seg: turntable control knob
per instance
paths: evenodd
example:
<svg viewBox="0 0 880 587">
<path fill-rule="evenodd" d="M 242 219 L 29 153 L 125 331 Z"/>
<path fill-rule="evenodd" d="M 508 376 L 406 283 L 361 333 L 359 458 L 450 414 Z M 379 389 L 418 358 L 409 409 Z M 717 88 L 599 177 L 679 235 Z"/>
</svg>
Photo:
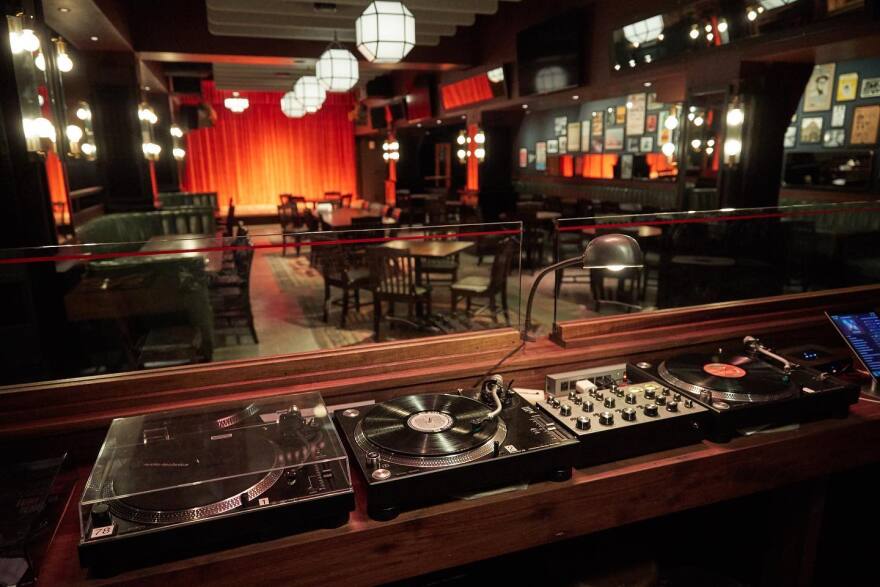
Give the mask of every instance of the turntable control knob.
<svg viewBox="0 0 880 587">
<path fill-rule="evenodd" d="M 712 397 L 711 392 L 707 391 L 701 391 L 699 397 L 700 400 L 705 403 L 710 404 L 712 403 Z"/>
<path fill-rule="evenodd" d="M 558 408 L 560 407 L 560 403 L 558 399 L 554 398 L 553 397 L 550 401 L 550 405 L 554 408 Z"/>
<path fill-rule="evenodd" d="M 670 401 L 667 405 L 666 409 L 670 412 L 677 412 L 678 410 L 678 402 L 674 401 Z"/>
<path fill-rule="evenodd" d="M 628 404 L 636 404 L 637 400 L 637 396 L 635 392 L 630 392 L 626 394 L 625 401 Z"/>
<path fill-rule="evenodd" d="M 655 403 L 658 405 L 662 405 L 661 406 L 666 404 L 666 397 L 662 395 L 658 395 L 655 399 Z"/>
<path fill-rule="evenodd" d="M 693 408 L 693 401 L 690 399 L 685 399 L 684 402 L 684 406 L 687 408 Z"/>
<path fill-rule="evenodd" d="M 605 411 L 600 414 L 599 419 L 600 424 L 607 426 L 613 425 L 614 421 L 614 417 L 613 412 Z"/>
<path fill-rule="evenodd" d="M 576 421 L 576 425 L 577 429 L 582 430 L 589 430 L 591 426 L 591 422 L 589 418 L 585 416 L 579 416 Z"/>
<path fill-rule="evenodd" d="M 568 399 L 572 401 L 574 401 L 578 396 L 577 392 L 575 391 L 570 391 L 568 395 Z"/>
<path fill-rule="evenodd" d="M 110 526 L 112 522 L 109 505 L 105 503 L 99 503 L 93 506 L 90 514 L 92 526 L 94 528 Z"/>
<path fill-rule="evenodd" d="M 645 406 L 644 411 L 645 415 L 651 417 L 656 417 L 658 414 L 658 405 L 652 403 Z"/>
<path fill-rule="evenodd" d="M 380 466 L 380 457 L 378 452 L 374 451 L 370 451 L 366 453 L 366 462 L 369 467 L 375 469 Z"/>
<path fill-rule="evenodd" d="M 722 401 L 713 401 L 712 406 L 719 410 L 726 410 L 730 408 L 730 404 L 726 402 Z"/>
<path fill-rule="evenodd" d="M 566 403 L 567 404 L 562 404 L 559 411 L 561 416 L 570 416 L 571 414 L 572 408 L 571 410 L 571 405 Z"/>
<path fill-rule="evenodd" d="M 646 387 L 644 393 L 645 398 L 648 399 L 654 399 L 656 395 L 655 391 L 653 387 Z"/>
<path fill-rule="evenodd" d="M 594 408 L 594 404 L 593 402 L 589 400 L 585 400 L 582 406 L 582 410 L 585 412 L 593 412 Z"/>
<path fill-rule="evenodd" d="M 673 400 L 676 401 L 681 401 L 682 397 L 680 393 L 674 393 L 673 396 Z"/>
<path fill-rule="evenodd" d="M 598 401 L 602 401 L 604 398 L 604 394 L 598 391 L 597 391 L 594 397 Z"/>
<path fill-rule="evenodd" d="M 636 411 L 630 407 L 622 409 L 621 413 L 623 420 L 631 422 L 636 420 Z"/>
<path fill-rule="evenodd" d="M 609 397 L 604 400 L 604 407 L 607 408 L 614 408 L 616 404 L 615 398 L 611 397 Z"/>
<path fill-rule="evenodd" d="M 573 400 L 573 402 L 577 405 L 578 405 L 582 404 L 583 400 L 583 398 L 578 394 L 577 393 Z"/>
</svg>

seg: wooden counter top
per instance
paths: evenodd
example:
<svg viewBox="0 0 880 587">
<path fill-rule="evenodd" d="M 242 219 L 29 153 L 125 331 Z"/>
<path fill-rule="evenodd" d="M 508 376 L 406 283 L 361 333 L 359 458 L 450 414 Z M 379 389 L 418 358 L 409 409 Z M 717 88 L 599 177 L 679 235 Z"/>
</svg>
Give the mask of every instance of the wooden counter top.
<svg viewBox="0 0 880 587">
<path fill-rule="evenodd" d="M 69 509 L 44 566 L 41 583 L 48 585 L 223 585 L 294 584 L 298 585 L 375 584 L 430 572 L 691 508 L 772 489 L 880 461 L 880 404 L 863 400 L 854 406 L 848 419 L 809 423 L 798 429 L 739 438 L 727 444 L 704 443 L 577 471 L 569 482 L 541 483 L 519 490 L 468 501 L 457 501 L 408 512 L 389 522 L 375 522 L 366 517 L 362 491 L 349 523 L 337 529 L 315 531 L 129 572 L 104 580 L 89 579 L 79 567 L 76 551 L 78 528 L 75 508 Z"/>
</svg>

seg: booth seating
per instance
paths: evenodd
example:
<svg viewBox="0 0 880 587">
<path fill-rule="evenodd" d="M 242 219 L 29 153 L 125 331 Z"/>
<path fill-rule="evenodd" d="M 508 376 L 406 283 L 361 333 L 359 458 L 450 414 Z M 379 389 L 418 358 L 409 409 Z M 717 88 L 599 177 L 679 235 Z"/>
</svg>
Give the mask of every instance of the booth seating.
<svg viewBox="0 0 880 587">
<path fill-rule="evenodd" d="M 76 236 L 79 244 L 98 243 L 115 244 L 113 251 L 129 251 L 138 250 L 144 242 L 155 236 L 182 234 L 194 234 L 215 235 L 216 225 L 212 209 L 201 207 L 181 207 L 157 212 L 131 212 L 107 215 L 95 218 L 76 229 Z"/>
<path fill-rule="evenodd" d="M 201 192 L 197 193 L 181 192 L 160 192 L 158 195 L 160 206 L 163 210 L 185 207 L 206 207 L 210 208 L 216 212 L 219 211 L 218 197 L 216 192 Z"/>
</svg>

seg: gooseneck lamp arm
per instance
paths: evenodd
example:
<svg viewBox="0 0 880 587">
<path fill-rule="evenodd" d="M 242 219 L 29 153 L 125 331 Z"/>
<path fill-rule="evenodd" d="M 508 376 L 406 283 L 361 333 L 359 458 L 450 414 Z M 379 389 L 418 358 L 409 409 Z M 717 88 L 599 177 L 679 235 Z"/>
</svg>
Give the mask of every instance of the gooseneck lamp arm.
<svg viewBox="0 0 880 587">
<path fill-rule="evenodd" d="M 547 274 L 553 272 L 569 267 L 582 265 L 583 257 L 577 257 L 558 262 L 547 267 L 542 270 L 536 275 L 529 293 L 526 309 L 524 324 L 521 334 L 522 341 L 533 341 L 536 339 L 528 334 L 531 327 L 531 316 L 534 297 L 541 281 Z"/>
</svg>

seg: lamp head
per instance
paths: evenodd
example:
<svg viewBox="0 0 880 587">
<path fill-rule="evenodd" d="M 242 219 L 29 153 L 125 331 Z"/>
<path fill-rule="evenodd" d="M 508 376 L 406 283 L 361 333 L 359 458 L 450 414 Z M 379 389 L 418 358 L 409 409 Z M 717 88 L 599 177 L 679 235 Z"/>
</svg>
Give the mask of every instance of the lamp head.
<svg viewBox="0 0 880 587">
<path fill-rule="evenodd" d="M 623 234 L 616 233 L 602 235 L 591 240 L 585 249 L 582 260 L 584 269 L 606 269 L 612 271 L 618 271 L 629 268 L 642 268 L 644 264 L 643 254 L 637 241 L 631 237 Z"/>
</svg>

